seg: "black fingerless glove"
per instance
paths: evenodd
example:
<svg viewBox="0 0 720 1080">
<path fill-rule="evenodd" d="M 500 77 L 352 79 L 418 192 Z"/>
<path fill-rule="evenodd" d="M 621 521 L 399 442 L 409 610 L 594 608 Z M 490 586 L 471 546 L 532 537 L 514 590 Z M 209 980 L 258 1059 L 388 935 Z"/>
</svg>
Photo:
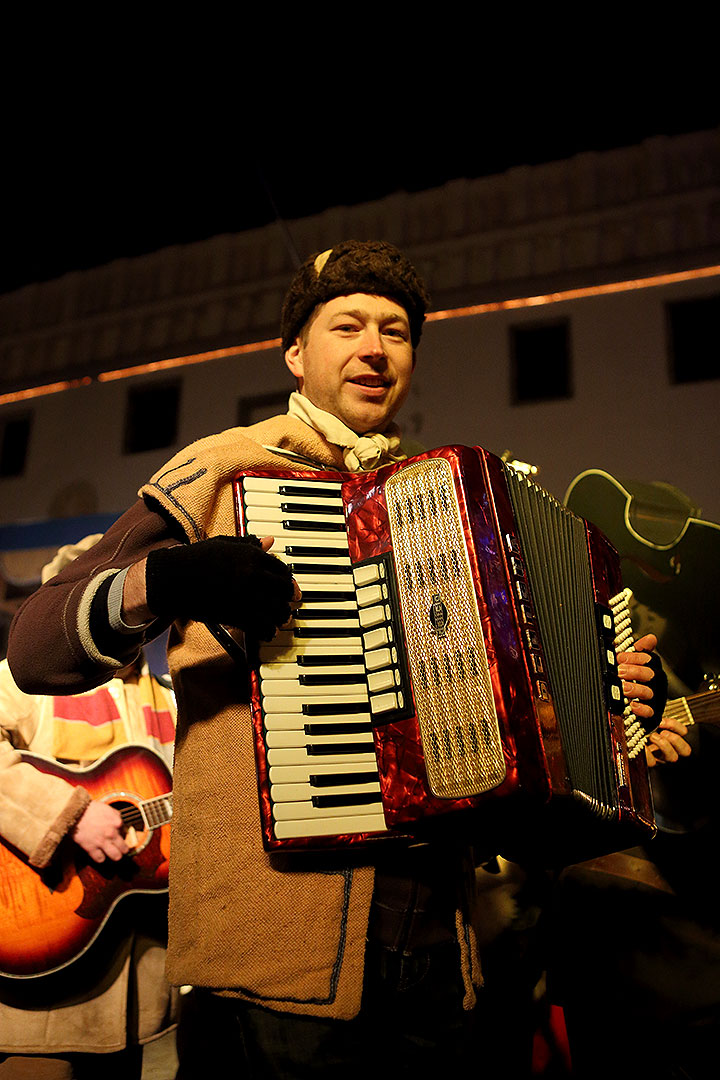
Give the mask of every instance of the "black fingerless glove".
<svg viewBox="0 0 720 1080">
<path fill-rule="evenodd" d="M 279 559 L 263 551 L 259 541 L 254 535 L 243 538 L 220 536 L 188 545 L 156 549 L 148 555 L 146 563 L 146 590 L 148 607 L 157 618 L 185 618 L 239 628 L 262 640 L 271 640 L 277 628 L 290 618 L 294 587 L 290 571 Z"/>
<path fill-rule="evenodd" d="M 659 656 L 654 652 L 649 654 L 650 658 L 648 665 L 653 670 L 653 677 L 649 684 L 653 691 L 653 698 L 647 703 L 652 707 L 654 715 L 646 724 L 654 725 L 650 730 L 656 730 L 659 726 L 667 703 L 668 691 L 668 681 Z"/>
</svg>

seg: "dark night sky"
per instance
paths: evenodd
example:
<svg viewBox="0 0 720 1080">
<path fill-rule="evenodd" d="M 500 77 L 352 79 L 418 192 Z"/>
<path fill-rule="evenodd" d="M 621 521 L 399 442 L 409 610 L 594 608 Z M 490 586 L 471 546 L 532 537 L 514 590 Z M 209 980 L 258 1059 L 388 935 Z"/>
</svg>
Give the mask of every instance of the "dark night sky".
<svg viewBox="0 0 720 1080">
<path fill-rule="evenodd" d="M 269 192 L 281 216 L 288 219 L 314 213 L 327 207 L 364 201 L 402 189 L 413 191 L 435 186 L 455 177 L 490 175 L 513 166 L 559 159 L 584 150 L 603 150 L 630 144 L 656 134 L 672 135 L 716 126 L 720 120 L 717 96 L 674 95 L 671 102 L 666 96 L 617 103 L 576 103 L 570 111 L 559 101 L 549 110 L 516 103 L 490 115 L 470 98 L 439 100 L 434 112 L 424 112 L 411 122 L 400 108 L 401 121 L 358 122 L 356 111 L 335 119 L 304 113 L 296 119 L 259 110 L 211 113 L 196 107 L 165 109 L 153 103 L 116 98 L 96 101 L 46 98 L 41 114 L 26 110 L 15 118 L 7 137 L 6 191 L 0 203 L 1 244 L 0 293 L 122 257 L 266 224 L 275 216 Z"/>
</svg>

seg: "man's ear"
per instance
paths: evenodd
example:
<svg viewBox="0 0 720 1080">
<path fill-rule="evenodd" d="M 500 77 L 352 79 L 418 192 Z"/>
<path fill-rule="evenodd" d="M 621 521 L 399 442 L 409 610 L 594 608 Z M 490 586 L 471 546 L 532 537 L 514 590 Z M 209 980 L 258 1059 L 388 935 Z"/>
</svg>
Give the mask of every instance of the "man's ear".
<svg viewBox="0 0 720 1080">
<path fill-rule="evenodd" d="M 301 379 L 303 375 L 303 368 L 302 349 L 298 338 L 285 352 L 285 362 L 290 371 L 296 378 Z"/>
</svg>

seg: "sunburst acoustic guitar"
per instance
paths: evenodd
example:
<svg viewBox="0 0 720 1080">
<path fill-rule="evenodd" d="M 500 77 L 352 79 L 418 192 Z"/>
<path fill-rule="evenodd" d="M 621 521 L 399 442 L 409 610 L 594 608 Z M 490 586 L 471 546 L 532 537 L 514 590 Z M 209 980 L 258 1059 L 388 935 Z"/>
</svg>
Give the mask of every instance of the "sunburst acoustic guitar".
<svg viewBox="0 0 720 1080">
<path fill-rule="evenodd" d="M 88 768 L 68 768 L 38 755 L 23 751 L 22 758 L 43 772 L 58 776 L 75 785 L 84 787 L 93 798 L 112 804 L 120 813 L 134 851 L 119 862 L 96 863 L 69 838 L 62 843 L 49 867 L 41 871 L 32 868 L 24 855 L 0 837 L 0 975 L 13 978 L 32 978 L 60 970 L 82 955 L 97 938 L 117 904 L 130 893 L 153 893 L 167 891 L 172 796 L 170 771 L 158 753 L 146 747 L 132 745 L 112 751 Z"/>
</svg>

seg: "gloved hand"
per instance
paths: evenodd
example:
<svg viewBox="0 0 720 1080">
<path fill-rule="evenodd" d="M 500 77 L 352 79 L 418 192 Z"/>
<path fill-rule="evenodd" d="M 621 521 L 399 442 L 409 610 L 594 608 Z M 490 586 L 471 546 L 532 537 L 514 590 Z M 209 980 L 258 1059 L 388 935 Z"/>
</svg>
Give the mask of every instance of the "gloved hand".
<svg viewBox="0 0 720 1080">
<path fill-rule="evenodd" d="M 146 590 L 148 607 L 157 618 L 187 618 L 239 628 L 263 640 L 271 640 L 278 628 L 290 619 L 294 587 L 291 573 L 283 562 L 263 550 L 259 540 L 253 536 L 243 537 L 217 536 L 207 540 L 151 551 L 146 560 Z"/>
</svg>

